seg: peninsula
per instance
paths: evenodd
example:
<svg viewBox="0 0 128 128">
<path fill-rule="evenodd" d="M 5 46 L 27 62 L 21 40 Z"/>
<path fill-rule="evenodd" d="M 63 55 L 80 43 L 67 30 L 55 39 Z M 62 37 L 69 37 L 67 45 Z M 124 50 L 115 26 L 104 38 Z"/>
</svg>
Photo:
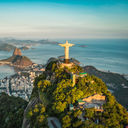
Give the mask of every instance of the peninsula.
<svg viewBox="0 0 128 128">
<path fill-rule="evenodd" d="M 17 48 L 15 48 L 12 56 L 7 59 L 1 60 L 0 59 L 0 64 L 6 64 L 17 67 L 22 68 L 30 66 L 33 64 L 31 60 L 27 57 L 26 56 L 22 56 L 21 50 Z"/>
</svg>

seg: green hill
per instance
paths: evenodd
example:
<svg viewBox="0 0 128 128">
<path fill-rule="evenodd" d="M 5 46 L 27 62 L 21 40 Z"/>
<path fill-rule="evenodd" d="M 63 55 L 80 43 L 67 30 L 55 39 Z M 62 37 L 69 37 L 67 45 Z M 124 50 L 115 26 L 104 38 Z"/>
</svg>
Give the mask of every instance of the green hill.
<svg viewBox="0 0 128 128">
<path fill-rule="evenodd" d="M 0 95 L 0 128 L 21 128 L 23 117 L 24 109 L 26 108 L 27 102 L 24 100 L 20 98 L 18 98 L 11 96 L 6 95 L 8 94 L 3 93 L 1 94 Z"/>
<path fill-rule="evenodd" d="M 32 62 L 28 57 L 24 56 L 16 55 L 14 55 L 6 59 L 1 60 L 1 61 L 6 62 L 11 62 L 11 64 L 15 65 L 13 66 L 24 67 L 32 65 Z"/>
<path fill-rule="evenodd" d="M 84 76 L 83 69 L 79 66 L 74 64 L 70 69 L 66 67 L 62 69 L 60 62 L 57 60 L 53 61 L 51 61 L 48 65 L 47 63 L 46 71 L 41 75 L 35 79 L 33 92 L 32 93 L 31 99 L 28 106 L 27 107 L 25 112 L 23 124 L 23 128 L 27 127 L 28 126 L 35 128 L 48 127 L 48 122 L 47 118 L 50 117 L 56 117 L 60 121 L 62 128 L 118 128 L 122 128 L 126 125 L 128 124 L 128 114 L 125 108 L 117 102 L 114 96 L 108 91 L 107 87 L 103 81 L 95 76 L 88 75 L 88 74 Z M 82 99 L 94 96 L 94 95 L 98 94 L 105 97 L 105 100 L 100 109 L 99 108 L 91 107 L 85 107 L 79 104 L 83 102 Z M 76 74 L 76 83 L 77 84 L 73 85 L 72 77 L 72 74 Z M 70 106 L 73 106 L 73 109 L 70 109 Z M 101 104 L 99 100 L 97 104 Z M 92 106 L 95 103 L 91 103 Z M 82 75 L 79 74 L 82 73 Z M 97 101 L 92 101 L 95 102 Z"/>
<path fill-rule="evenodd" d="M 100 71 L 95 68 L 96 67 L 90 66 L 85 66 L 84 68 L 84 72 L 85 70 L 88 74 L 97 76 L 99 78 L 103 80 L 107 85 L 108 89 L 112 90 L 113 92 L 113 94 L 116 98 L 119 103 L 121 103 L 128 111 L 128 80 L 122 75 L 117 73 L 107 72 Z M 124 86 L 124 87 L 122 86 L 123 84 Z"/>
</svg>

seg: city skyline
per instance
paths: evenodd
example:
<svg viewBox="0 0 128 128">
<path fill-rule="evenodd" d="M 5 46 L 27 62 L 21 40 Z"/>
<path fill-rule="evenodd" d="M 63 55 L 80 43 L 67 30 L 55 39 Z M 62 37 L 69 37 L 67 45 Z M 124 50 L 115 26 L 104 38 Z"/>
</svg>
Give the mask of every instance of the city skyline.
<svg viewBox="0 0 128 128">
<path fill-rule="evenodd" d="M 124 0 L 111 0 L 107 1 L 103 0 L 95 1 L 97 0 L 85 1 L 81 0 L 79 1 L 75 0 L 70 2 L 66 0 L 65 1 L 51 0 L 47 1 L 43 0 L 19 0 L 18 2 L 15 0 L 0 0 L 0 18 L 1 16 L 0 25 L 0 37 L 26 38 L 34 39 L 47 38 L 45 39 L 60 38 L 64 38 L 68 39 L 75 38 L 81 39 L 88 38 L 128 38 L 128 1 Z"/>
</svg>

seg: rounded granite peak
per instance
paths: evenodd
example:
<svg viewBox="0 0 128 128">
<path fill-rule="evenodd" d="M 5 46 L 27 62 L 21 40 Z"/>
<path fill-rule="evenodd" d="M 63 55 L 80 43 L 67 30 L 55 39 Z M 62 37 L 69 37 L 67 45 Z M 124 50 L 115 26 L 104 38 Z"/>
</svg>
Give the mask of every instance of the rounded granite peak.
<svg viewBox="0 0 128 128">
<path fill-rule="evenodd" d="M 13 54 L 13 56 L 17 56 L 17 55 L 21 56 L 22 54 L 20 49 L 19 48 L 15 48 Z"/>
</svg>

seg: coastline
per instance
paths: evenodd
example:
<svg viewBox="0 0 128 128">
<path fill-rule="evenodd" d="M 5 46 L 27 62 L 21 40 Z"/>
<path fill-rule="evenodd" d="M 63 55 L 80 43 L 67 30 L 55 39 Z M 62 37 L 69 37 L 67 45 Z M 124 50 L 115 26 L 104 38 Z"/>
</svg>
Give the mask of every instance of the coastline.
<svg viewBox="0 0 128 128">
<path fill-rule="evenodd" d="M 103 70 L 99 68 L 94 67 L 96 66 L 90 65 L 85 65 L 84 67 L 83 65 L 83 69 L 85 67 L 91 66 L 98 70 L 99 71 L 105 73 L 110 73 L 119 75 L 123 76 L 127 81 L 128 79 L 128 74 L 116 72 L 111 71 L 113 72 L 109 71 L 111 70 L 106 71 L 108 70 Z M 30 66 L 23 66 L 15 65 L 10 62 L 9 63 L 7 62 L 6 64 L 6 62 L 3 64 L 1 64 L 1 59 L 0 62 L 0 66 L 5 66 L 3 65 L 8 66 L 14 68 L 14 72 L 16 68 L 17 70 L 15 71 L 21 71 L 25 68 L 32 67 Z M 36 64 L 37 63 L 33 63 L 32 65 Z M 7 65 L 7 63 L 8 63 L 8 64 Z"/>
<path fill-rule="evenodd" d="M 104 81 L 107 86 L 109 91 L 111 91 L 116 98 L 118 102 L 122 104 L 123 106 L 127 108 L 128 111 L 127 105 L 128 101 L 127 98 L 125 98 L 124 98 L 124 96 L 125 95 L 125 96 L 126 97 L 128 97 L 128 94 L 126 93 L 128 89 L 128 79 L 126 79 L 126 77 L 125 78 L 123 73 L 123 75 L 118 73 L 112 72 L 102 71 L 92 66 L 87 66 L 83 67 L 85 72 L 86 72 L 91 75 L 94 75 L 98 77 Z M 8 80 L 9 79 L 13 76 L 14 76 L 18 73 L 24 72 L 24 71 L 28 73 L 30 76 L 31 74 L 31 72 L 35 74 L 36 72 L 38 73 L 39 71 L 39 74 L 43 72 L 41 71 L 45 71 L 45 69 L 41 70 L 40 69 L 45 67 L 44 66 L 43 64 L 41 68 L 39 68 L 39 70 L 38 71 L 33 68 L 33 65 L 26 68 L 20 68 L 16 66 L 12 65 L 11 66 L 11 67 L 19 69 L 12 75 L 8 76 Z M 42 65 L 38 64 L 33 64 L 36 65 L 38 67 L 39 67 Z M 3 80 L 7 78 L 6 76 L 5 78 L 1 79 Z M 124 100 L 122 100 L 122 98 L 126 99 Z M 122 92 L 126 91 L 125 92 L 125 94 Z M 128 76 L 128 75 L 125 75 L 125 76 Z M 8 66 L 10 66 L 9 64 Z"/>
</svg>

